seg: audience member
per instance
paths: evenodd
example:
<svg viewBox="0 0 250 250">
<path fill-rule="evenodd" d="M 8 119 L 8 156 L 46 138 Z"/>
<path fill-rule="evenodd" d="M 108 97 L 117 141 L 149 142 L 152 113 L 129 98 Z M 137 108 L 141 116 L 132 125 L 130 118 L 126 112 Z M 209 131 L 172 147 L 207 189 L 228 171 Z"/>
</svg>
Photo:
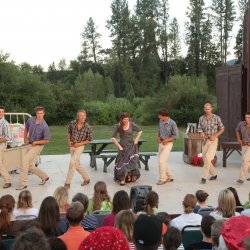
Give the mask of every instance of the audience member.
<svg viewBox="0 0 250 250">
<path fill-rule="evenodd" d="M 60 215 L 62 216 L 66 214 L 67 209 L 69 205 L 68 199 L 69 201 L 69 196 L 68 189 L 66 187 L 60 186 L 55 190 L 54 195 L 53 195 L 57 202 L 59 207 Z"/>
<path fill-rule="evenodd" d="M 113 198 L 112 205 L 113 205 L 112 212 L 111 214 L 106 216 L 103 221 L 103 226 L 114 226 L 115 216 L 116 214 L 122 210 L 126 210 L 130 209 L 130 200 L 128 195 L 126 191 L 122 190 L 116 192 Z"/>
<path fill-rule="evenodd" d="M 48 242 L 50 246 L 50 250 L 68 250 L 67 247 L 63 241 L 59 238 L 55 237 L 52 237 L 48 239 Z"/>
<path fill-rule="evenodd" d="M 170 227 L 167 232 L 163 237 L 163 242 L 164 250 L 177 250 L 181 245 L 182 240 L 181 237 L 181 233 L 178 229 L 174 227 Z"/>
<path fill-rule="evenodd" d="M 221 231 L 224 223 L 225 221 L 225 219 L 220 219 L 222 220 L 217 220 L 212 224 L 211 229 L 211 236 L 213 248 L 215 250 L 217 250 L 219 246 L 219 240 L 221 235 Z"/>
<path fill-rule="evenodd" d="M 145 207 L 144 211 L 148 214 L 150 215 L 155 214 L 157 213 L 159 201 L 159 197 L 157 193 L 153 191 L 150 191 L 147 195 L 145 201 Z"/>
<path fill-rule="evenodd" d="M 182 231 L 183 228 L 188 225 L 201 225 L 202 216 L 193 212 L 193 210 L 195 206 L 197 201 L 195 196 L 192 194 L 187 194 L 184 198 L 183 202 L 182 203 L 184 209 L 184 213 L 181 215 L 172 220 L 170 223 L 171 226 L 175 227 L 181 231 Z"/>
<path fill-rule="evenodd" d="M 195 195 L 197 200 L 197 203 L 193 211 L 194 213 L 198 213 L 198 211 L 202 208 L 208 208 L 207 201 L 207 197 L 208 199 L 209 194 L 202 190 L 198 190 Z"/>
<path fill-rule="evenodd" d="M 19 195 L 17 204 L 17 208 L 13 212 L 15 220 L 29 220 L 36 219 L 38 216 L 38 209 L 34 208 L 32 204 L 32 195 L 30 191 L 28 190 L 24 190 L 19 193 Z"/>
<path fill-rule="evenodd" d="M 240 200 L 236 189 L 232 187 L 228 187 L 227 189 L 231 191 L 233 194 L 235 199 L 236 205 L 236 207 L 242 207 L 243 206 Z"/>
</svg>

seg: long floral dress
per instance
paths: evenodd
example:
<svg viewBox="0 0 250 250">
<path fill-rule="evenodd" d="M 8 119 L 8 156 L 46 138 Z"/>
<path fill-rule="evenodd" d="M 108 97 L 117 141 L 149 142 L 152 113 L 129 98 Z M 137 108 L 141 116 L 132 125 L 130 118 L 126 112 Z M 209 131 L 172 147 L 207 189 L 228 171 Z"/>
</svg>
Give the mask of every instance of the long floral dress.
<svg viewBox="0 0 250 250">
<path fill-rule="evenodd" d="M 119 150 L 115 163 L 114 172 L 114 180 L 117 181 L 124 181 L 128 175 L 128 174 L 135 180 L 139 178 L 140 176 L 139 168 L 139 164 L 138 145 L 134 144 L 133 136 L 135 132 L 139 132 L 142 130 L 135 123 L 131 122 L 129 122 L 129 127 L 127 130 L 123 130 L 121 133 L 119 130 L 119 125 L 116 125 L 116 126 L 113 132 L 113 137 L 117 138 L 118 134 L 120 139 L 120 144 L 123 148 L 123 150 Z"/>
</svg>

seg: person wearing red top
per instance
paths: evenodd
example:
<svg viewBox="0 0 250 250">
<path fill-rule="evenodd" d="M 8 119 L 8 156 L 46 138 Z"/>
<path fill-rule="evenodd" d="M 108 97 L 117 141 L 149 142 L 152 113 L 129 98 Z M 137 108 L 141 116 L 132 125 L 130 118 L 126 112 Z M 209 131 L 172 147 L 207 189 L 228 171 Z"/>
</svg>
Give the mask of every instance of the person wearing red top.
<svg viewBox="0 0 250 250">
<path fill-rule="evenodd" d="M 59 238 L 64 242 L 67 247 L 68 250 L 78 250 L 81 243 L 89 234 L 89 232 L 85 231 L 80 225 L 81 222 L 84 216 L 84 207 L 81 203 L 77 201 L 78 202 L 73 202 L 69 207 L 66 213 L 66 217 L 70 225 L 68 231 L 61 236 Z"/>
</svg>

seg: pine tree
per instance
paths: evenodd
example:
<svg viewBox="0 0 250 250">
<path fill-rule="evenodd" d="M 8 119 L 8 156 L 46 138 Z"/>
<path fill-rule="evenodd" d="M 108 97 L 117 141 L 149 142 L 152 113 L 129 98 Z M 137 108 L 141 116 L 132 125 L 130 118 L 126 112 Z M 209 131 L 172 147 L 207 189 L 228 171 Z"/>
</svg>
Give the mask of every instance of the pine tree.
<svg viewBox="0 0 250 250">
<path fill-rule="evenodd" d="M 173 18 L 172 22 L 170 24 L 170 57 L 172 60 L 177 59 L 180 57 L 181 46 L 179 30 L 179 26 L 178 22 L 176 18 Z"/>
</svg>

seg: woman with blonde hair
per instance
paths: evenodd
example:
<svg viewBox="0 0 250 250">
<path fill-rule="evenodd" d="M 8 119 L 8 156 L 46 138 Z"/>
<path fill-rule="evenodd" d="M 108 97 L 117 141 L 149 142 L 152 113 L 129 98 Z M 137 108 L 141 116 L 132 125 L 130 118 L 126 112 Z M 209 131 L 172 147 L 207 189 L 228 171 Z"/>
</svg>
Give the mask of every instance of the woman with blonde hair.
<svg viewBox="0 0 250 250">
<path fill-rule="evenodd" d="M 68 189 L 66 187 L 60 186 L 55 190 L 55 191 L 53 196 L 56 200 L 58 204 L 60 212 L 60 215 L 65 215 L 67 210 L 69 206 L 69 205 L 68 201 L 69 197 Z"/>
<path fill-rule="evenodd" d="M 29 220 L 36 219 L 38 216 L 38 209 L 34 208 L 32 202 L 32 195 L 30 191 L 28 190 L 24 190 L 19 193 L 19 195 L 17 204 L 17 208 L 14 211 L 14 216 L 15 220 Z"/>
<path fill-rule="evenodd" d="M 92 199 L 90 199 L 88 209 L 87 211 L 89 214 L 93 212 L 98 210 L 105 211 L 110 211 L 112 210 L 112 206 L 109 195 L 108 194 L 106 183 L 101 181 L 98 181 L 94 186 L 94 194 Z"/>
<path fill-rule="evenodd" d="M 240 214 L 236 212 L 236 203 L 234 195 L 229 189 L 225 189 L 221 191 L 220 192 L 218 198 L 218 206 L 215 210 L 209 214 L 214 217 L 216 220 L 220 219 L 229 218 L 236 215 L 238 215 Z"/>
<path fill-rule="evenodd" d="M 120 229 L 123 232 L 127 239 L 129 243 L 129 248 L 130 250 L 135 249 L 134 243 L 133 242 L 133 238 L 134 224 L 136 217 L 132 211 L 128 210 L 122 210 L 116 215 L 115 220 L 115 227 Z"/>
</svg>

